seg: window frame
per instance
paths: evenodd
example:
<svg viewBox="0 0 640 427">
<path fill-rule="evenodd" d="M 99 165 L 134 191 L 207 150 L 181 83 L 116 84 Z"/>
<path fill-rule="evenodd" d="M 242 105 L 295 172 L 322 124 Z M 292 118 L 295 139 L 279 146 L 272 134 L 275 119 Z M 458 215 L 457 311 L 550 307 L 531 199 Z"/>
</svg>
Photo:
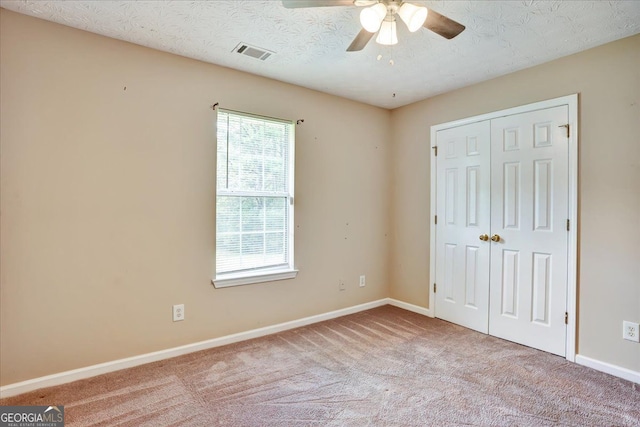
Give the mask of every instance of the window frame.
<svg viewBox="0 0 640 427">
<path fill-rule="evenodd" d="M 274 281 L 296 278 L 298 272 L 294 263 L 294 198 L 295 164 L 295 122 L 293 121 L 226 109 L 217 108 L 216 112 L 215 129 L 216 153 L 216 177 L 215 181 L 216 217 L 216 243 L 218 239 L 217 220 L 218 194 L 217 154 L 218 140 L 218 114 L 223 113 L 266 121 L 283 123 L 290 126 L 289 131 L 287 171 L 287 182 L 288 186 L 285 197 L 287 197 L 287 227 L 287 266 L 267 267 L 228 273 L 217 273 L 217 259 L 214 260 L 215 276 L 212 281 L 215 288 L 221 288 Z M 282 192 L 246 191 L 223 191 L 221 195 L 264 197 L 283 197 Z"/>
</svg>

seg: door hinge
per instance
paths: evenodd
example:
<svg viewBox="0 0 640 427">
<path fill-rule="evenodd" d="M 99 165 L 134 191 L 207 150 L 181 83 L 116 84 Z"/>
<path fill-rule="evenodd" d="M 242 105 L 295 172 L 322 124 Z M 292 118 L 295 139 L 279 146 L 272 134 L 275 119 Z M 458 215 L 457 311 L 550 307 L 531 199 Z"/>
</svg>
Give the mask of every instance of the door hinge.
<svg viewBox="0 0 640 427">
<path fill-rule="evenodd" d="M 434 149 L 434 154 L 437 158 L 438 152 L 438 147 L 436 146 L 431 147 Z"/>
<path fill-rule="evenodd" d="M 566 230 L 569 231 L 570 231 L 570 219 L 567 219 L 566 222 Z"/>
<path fill-rule="evenodd" d="M 565 316 L 564 318 L 565 324 L 568 324 L 568 312 L 565 312 Z"/>
<path fill-rule="evenodd" d="M 562 127 L 566 128 L 566 135 L 568 139 L 570 136 L 570 125 L 568 124 L 564 124 L 566 125 L 561 125 L 558 127 Z"/>
<path fill-rule="evenodd" d="M 434 220 L 434 224 L 438 225 L 437 224 L 437 215 L 435 215 Z"/>
<path fill-rule="evenodd" d="M 434 284 L 434 293 L 438 292 L 437 291 L 437 286 L 435 282 Z"/>
</svg>

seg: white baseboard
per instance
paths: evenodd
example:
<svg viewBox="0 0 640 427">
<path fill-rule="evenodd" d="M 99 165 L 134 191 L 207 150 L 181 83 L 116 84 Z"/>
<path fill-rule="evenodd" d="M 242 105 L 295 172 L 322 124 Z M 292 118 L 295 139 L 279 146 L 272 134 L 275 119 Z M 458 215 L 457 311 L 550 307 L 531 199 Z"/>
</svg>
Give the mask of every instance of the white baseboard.
<svg viewBox="0 0 640 427">
<path fill-rule="evenodd" d="M 264 336 L 355 313 L 389 304 L 400 306 L 400 302 L 394 303 L 388 298 L 382 299 L 317 315 L 256 329 L 212 339 L 154 352 L 117 360 L 63 372 L 33 379 L 0 387 L 0 398 L 6 398 L 38 389 L 62 384 L 144 364 L 195 352 Z"/>
<path fill-rule="evenodd" d="M 394 306 L 410 311 L 430 317 L 434 317 L 434 314 L 431 309 L 411 304 L 391 298 L 387 298 L 388 304 Z"/>
<path fill-rule="evenodd" d="M 300 319 L 212 339 L 159 351 L 103 363 L 37 378 L 0 387 L 0 397 L 4 398 L 13 396 L 42 388 L 49 387 L 141 365 L 182 355 L 264 336 L 367 310 L 389 304 L 410 311 L 431 317 L 433 317 L 431 310 L 390 298 L 385 298 L 379 300 Z"/>
<path fill-rule="evenodd" d="M 177 347 L 99 364 L 37 378 L 0 387 L 0 398 L 6 398 L 38 389 L 62 384 L 144 364 L 179 356 L 190 353 L 217 347 L 264 336 L 320 322 L 386 305 L 390 305 L 430 317 L 434 317 L 434 313 L 429 309 L 390 298 L 386 298 L 300 319 L 212 339 Z M 576 355 L 576 363 L 640 384 L 640 372 L 634 371 L 584 356 Z"/>
<path fill-rule="evenodd" d="M 597 360 L 578 354 L 575 359 L 575 363 L 612 375 L 635 383 L 640 385 L 640 372 L 635 371 Z"/>
</svg>

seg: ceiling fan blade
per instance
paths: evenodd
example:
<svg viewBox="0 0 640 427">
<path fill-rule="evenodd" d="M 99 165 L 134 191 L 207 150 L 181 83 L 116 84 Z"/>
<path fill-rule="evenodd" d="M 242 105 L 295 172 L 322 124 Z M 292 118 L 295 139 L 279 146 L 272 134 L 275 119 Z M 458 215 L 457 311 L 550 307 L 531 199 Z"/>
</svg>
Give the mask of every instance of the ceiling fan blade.
<svg viewBox="0 0 640 427">
<path fill-rule="evenodd" d="M 438 13 L 429 8 L 426 20 L 423 26 L 428 29 L 448 39 L 452 39 L 462 32 L 466 27 L 451 19 Z"/>
<path fill-rule="evenodd" d="M 357 35 L 353 41 L 347 49 L 347 52 L 359 51 L 363 49 L 371 39 L 375 33 L 370 33 L 363 28 Z"/>
<path fill-rule="evenodd" d="M 285 8 L 306 8 L 317 7 L 340 6 L 353 6 L 353 0 L 282 0 L 282 3 Z"/>
</svg>

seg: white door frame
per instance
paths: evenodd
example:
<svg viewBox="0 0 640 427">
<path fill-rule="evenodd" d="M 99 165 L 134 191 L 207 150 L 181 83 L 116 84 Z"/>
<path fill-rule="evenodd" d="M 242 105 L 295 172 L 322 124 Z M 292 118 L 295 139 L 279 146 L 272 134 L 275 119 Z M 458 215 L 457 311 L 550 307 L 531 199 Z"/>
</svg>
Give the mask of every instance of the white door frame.
<svg viewBox="0 0 640 427">
<path fill-rule="evenodd" d="M 430 131 L 430 143 L 435 146 L 437 131 L 485 120 L 489 120 L 510 115 L 564 105 L 568 105 L 569 127 L 569 184 L 568 199 L 570 227 L 568 238 L 568 261 L 567 306 L 568 320 L 566 338 L 566 360 L 575 362 L 576 346 L 577 274 L 578 206 L 578 94 L 572 94 L 566 96 L 534 103 L 431 126 Z M 429 311 L 433 317 L 435 313 L 435 297 L 434 288 L 436 268 L 435 262 L 436 244 L 436 224 L 435 226 L 437 184 L 436 179 L 436 161 L 435 150 L 431 150 L 431 174 L 430 197 L 431 215 L 429 219 L 430 227 L 430 273 L 429 296 Z"/>
</svg>

